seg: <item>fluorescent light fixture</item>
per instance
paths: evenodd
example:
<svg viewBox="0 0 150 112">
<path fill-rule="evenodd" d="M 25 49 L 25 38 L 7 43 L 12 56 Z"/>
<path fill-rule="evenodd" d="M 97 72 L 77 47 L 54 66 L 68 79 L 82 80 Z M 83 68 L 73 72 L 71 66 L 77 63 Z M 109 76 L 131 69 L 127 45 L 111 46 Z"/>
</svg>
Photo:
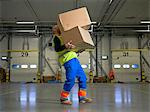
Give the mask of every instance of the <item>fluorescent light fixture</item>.
<svg viewBox="0 0 150 112">
<path fill-rule="evenodd" d="M 21 65 L 21 68 L 28 68 L 28 65 Z"/>
<path fill-rule="evenodd" d="M 134 30 L 137 32 L 148 33 L 150 33 L 150 30 Z"/>
<path fill-rule="evenodd" d="M 88 68 L 88 65 L 84 64 L 83 64 L 80 66 L 84 69 Z"/>
<path fill-rule="evenodd" d="M 110 0 L 109 3 L 110 4 L 114 1 L 112 0 Z"/>
<path fill-rule="evenodd" d="M 119 64 L 114 64 L 114 68 L 116 69 L 120 69 L 121 67 L 121 65 Z"/>
<path fill-rule="evenodd" d="M 144 24 L 150 24 L 150 21 L 142 21 L 139 23 Z"/>
<path fill-rule="evenodd" d="M 108 56 L 102 56 L 102 58 L 101 56 L 102 60 L 107 60 L 108 58 Z"/>
<path fill-rule="evenodd" d="M 1 60 L 7 60 L 8 59 L 7 56 L 3 56 L 2 55 Z"/>
<path fill-rule="evenodd" d="M 125 64 L 124 63 L 123 68 L 128 69 L 130 68 L 130 65 L 129 64 Z"/>
<path fill-rule="evenodd" d="M 12 32 L 23 33 L 35 33 L 37 31 L 33 30 L 12 30 Z"/>
<path fill-rule="evenodd" d="M 149 33 L 150 31 L 150 25 L 147 25 L 147 28 L 149 29 L 145 30 L 136 30 L 136 32 L 142 32 Z"/>
<path fill-rule="evenodd" d="M 32 64 L 31 66 L 30 64 L 30 68 L 37 68 L 37 65 Z"/>
<path fill-rule="evenodd" d="M 32 21 L 25 22 L 21 21 L 17 21 L 19 22 L 16 22 L 16 24 L 34 24 L 34 22 Z"/>
<path fill-rule="evenodd" d="M 21 67 L 20 66 L 19 64 L 13 64 L 12 67 L 13 69 L 17 69 Z"/>
</svg>

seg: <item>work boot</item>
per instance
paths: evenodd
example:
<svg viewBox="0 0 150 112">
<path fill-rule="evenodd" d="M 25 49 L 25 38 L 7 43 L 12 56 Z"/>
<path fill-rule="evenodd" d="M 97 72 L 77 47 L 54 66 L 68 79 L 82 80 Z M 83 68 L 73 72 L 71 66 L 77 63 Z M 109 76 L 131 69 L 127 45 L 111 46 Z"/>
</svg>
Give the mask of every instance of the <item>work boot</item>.
<svg viewBox="0 0 150 112">
<path fill-rule="evenodd" d="M 60 100 L 61 104 L 70 105 L 72 105 L 72 102 L 67 98 L 61 98 Z"/>
<path fill-rule="evenodd" d="M 81 90 L 83 89 L 79 90 L 78 95 L 80 104 L 81 103 L 91 103 L 92 101 L 92 99 L 91 98 L 87 98 L 86 95 L 86 90 Z"/>
<path fill-rule="evenodd" d="M 65 91 L 63 91 L 61 92 L 61 96 L 60 100 L 61 104 L 71 105 L 73 103 L 68 99 L 69 95 L 69 92 Z"/>
<path fill-rule="evenodd" d="M 80 96 L 79 101 L 79 102 L 84 104 L 85 103 L 91 103 L 92 101 L 92 99 L 91 98 L 83 97 L 81 98 Z"/>
</svg>

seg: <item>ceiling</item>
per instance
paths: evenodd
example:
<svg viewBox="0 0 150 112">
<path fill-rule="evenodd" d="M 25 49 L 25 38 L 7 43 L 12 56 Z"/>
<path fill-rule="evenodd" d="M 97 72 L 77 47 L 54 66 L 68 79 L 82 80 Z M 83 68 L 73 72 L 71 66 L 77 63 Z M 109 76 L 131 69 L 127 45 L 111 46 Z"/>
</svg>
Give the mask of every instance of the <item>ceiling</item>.
<svg viewBox="0 0 150 112">
<path fill-rule="evenodd" d="M 127 26 L 136 25 L 141 25 L 140 22 L 142 20 L 150 20 L 150 0 L 0 0 L 0 24 L 1 26 L 10 25 L 15 25 L 16 20 L 17 21 L 33 21 L 38 25 L 51 25 L 55 24 L 56 20 L 58 14 L 66 11 L 80 7 L 85 6 L 87 7 L 92 21 L 100 22 L 103 25 L 116 25 L 114 26 L 121 25 L 129 25 Z"/>
</svg>

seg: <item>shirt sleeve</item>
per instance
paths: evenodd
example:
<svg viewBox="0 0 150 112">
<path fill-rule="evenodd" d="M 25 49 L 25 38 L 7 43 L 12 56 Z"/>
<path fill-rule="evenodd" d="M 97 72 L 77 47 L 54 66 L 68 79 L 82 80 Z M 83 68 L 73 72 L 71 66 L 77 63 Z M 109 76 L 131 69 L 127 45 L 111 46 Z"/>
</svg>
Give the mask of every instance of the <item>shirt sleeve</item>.
<svg viewBox="0 0 150 112">
<path fill-rule="evenodd" d="M 56 36 L 55 36 L 53 41 L 54 43 L 54 48 L 56 52 L 62 51 L 67 48 L 64 46 L 66 45 L 61 45 L 61 43 L 60 39 Z"/>
</svg>

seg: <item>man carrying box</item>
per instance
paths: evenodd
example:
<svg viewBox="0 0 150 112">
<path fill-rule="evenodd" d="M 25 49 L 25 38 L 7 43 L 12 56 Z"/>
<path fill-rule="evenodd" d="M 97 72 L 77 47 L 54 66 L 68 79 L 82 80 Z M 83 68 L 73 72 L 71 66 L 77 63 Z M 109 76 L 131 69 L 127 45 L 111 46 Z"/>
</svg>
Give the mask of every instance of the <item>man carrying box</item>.
<svg viewBox="0 0 150 112">
<path fill-rule="evenodd" d="M 64 85 L 63 90 L 61 93 L 60 100 L 62 104 L 64 104 L 71 105 L 72 103 L 68 98 L 71 90 L 75 83 L 76 76 L 79 82 L 79 88 L 78 95 L 80 104 L 81 103 L 88 103 L 92 102 L 92 99 L 88 98 L 87 99 L 86 93 L 87 95 L 86 91 L 87 87 L 86 86 L 86 75 L 83 70 L 79 61 L 77 58 L 77 54 L 73 50 L 76 46 L 72 44 L 72 42 L 71 40 L 67 43 L 64 44 L 62 40 L 61 33 L 61 32 L 58 26 L 56 25 L 55 25 L 52 30 L 53 34 L 53 39 L 55 51 L 58 53 L 59 61 L 64 67 L 66 71 L 66 80 Z"/>
<path fill-rule="evenodd" d="M 61 34 L 63 38 L 62 38 L 64 43 L 66 43 L 70 41 L 71 39 L 74 46 L 75 45 L 77 49 L 94 49 L 94 44 L 89 32 L 88 33 L 88 29 L 89 29 L 91 25 L 91 21 L 89 16 L 88 11 L 86 7 L 81 7 L 83 8 L 80 8 L 72 10 L 59 14 L 58 15 L 57 24 L 61 32 Z"/>
</svg>

